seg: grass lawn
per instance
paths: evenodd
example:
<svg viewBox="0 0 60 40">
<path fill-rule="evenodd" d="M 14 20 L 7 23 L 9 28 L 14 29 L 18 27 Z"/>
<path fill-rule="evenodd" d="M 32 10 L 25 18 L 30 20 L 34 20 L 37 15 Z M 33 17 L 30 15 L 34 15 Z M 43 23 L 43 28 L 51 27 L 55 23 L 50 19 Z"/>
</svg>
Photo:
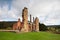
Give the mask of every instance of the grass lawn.
<svg viewBox="0 0 60 40">
<path fill-rule="evenodd" d="M 34 32 L 22 33 L 18 33 L 6 32 L 0 32 L 0 40 L 60 40 L 60 34 L 56 34 L 45 32 Z"/>
</svg>

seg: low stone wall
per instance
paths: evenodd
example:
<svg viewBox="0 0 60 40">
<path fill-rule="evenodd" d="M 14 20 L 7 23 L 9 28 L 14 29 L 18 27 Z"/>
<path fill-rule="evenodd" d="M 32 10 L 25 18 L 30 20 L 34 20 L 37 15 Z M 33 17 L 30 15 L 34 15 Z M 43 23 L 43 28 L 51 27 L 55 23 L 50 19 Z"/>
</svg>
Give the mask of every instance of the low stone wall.
<svg viewBox="0 0 60 40">
<path fill-rule="evenodd" d="M 0 32 L 19 32 L 19 30 L 0 30 Z"/>
</svg>

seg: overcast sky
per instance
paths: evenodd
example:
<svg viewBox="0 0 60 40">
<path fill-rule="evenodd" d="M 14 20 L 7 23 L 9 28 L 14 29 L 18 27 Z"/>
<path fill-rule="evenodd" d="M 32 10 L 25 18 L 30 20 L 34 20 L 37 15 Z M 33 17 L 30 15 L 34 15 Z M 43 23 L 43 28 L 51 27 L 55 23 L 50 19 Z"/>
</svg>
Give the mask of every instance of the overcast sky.
<svg viewBox="0 0 60 40">
<path fill-rule="evenodd" d="M 60 25 L 60 0 L 0 0 L 0 21 L 17 21 L 18 18 L 22 19 L 20 18 L 22 18 L 21 14 L 22 16 L 22 9 L 25 7 L 29 8 L 28 9 L 28 18 L 31 13 L 32 15 L 32 16 L 36 17 L 36 15 L 39 19 L 40 23 L 44 23 L 46 25 Z"/>
</svg>

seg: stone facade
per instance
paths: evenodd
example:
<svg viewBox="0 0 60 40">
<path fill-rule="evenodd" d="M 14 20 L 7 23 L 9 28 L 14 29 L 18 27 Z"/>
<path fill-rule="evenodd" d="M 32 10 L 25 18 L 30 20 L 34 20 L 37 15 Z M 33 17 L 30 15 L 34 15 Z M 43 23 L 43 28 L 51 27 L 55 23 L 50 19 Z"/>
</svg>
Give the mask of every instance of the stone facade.
<svg viewBox="0 0 60 40">
<path fill-rule="evenodd" d="M 13 24 L 13 30 L 18 30 L 19 29 L 20 31 L 21 26 L 21 22 L 19 18 L 17 22 L 18 23 Z"/>
<path fill-rule="evenodd" d="M 13 24 L 13 30 L 17 30 L 25 32 L 27 32 L 31 31 L 29 32 L 33 31 L 37 31 L 38 33 L 39 29 L 39 20 L 36 16 L 35 20 L 33 16 L 33 23 L 32 20 L 32 16 L 30 14 L 30 21 L 28 23 L 28 10 L 25 6 L 24 9 L 22 11 L 22 23 L 19 18 L 17 22 L 18 23 Z"/>
<path fill-rule="evenodd" d="M 36 27 L 35 29 L 38 33 L 39 29 L 39 21 L 38 17 L 36 17 L 35 22 L 35 27 Z"/>
</svg>

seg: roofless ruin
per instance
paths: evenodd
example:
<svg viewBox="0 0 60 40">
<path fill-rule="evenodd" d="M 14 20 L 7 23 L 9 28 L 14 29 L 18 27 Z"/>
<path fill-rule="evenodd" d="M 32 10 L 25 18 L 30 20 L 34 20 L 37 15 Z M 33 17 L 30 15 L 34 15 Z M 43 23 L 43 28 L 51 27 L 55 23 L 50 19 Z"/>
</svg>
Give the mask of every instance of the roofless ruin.
<svg viewBox="0 0 60 40">
<path fill-rule="evenodd" d="M 32 18 L 30 14 L 30 22 L 28 22 L 28 8 L 24 7 L 24 9 L 22 11 L 22 22 L 20 21 L 20 17 L 17 22 L 18 23 L 14 23 L 13 26 L 13 30 L 18 30 L 22 32 L 29 32 L 34 31 L 38 32 L 39 30 L 39 20 L 37 16 L 34 20 L 34 16 L 33 19 L 33 23 L 32 21 L 31 17 Z"/>
</svg>

